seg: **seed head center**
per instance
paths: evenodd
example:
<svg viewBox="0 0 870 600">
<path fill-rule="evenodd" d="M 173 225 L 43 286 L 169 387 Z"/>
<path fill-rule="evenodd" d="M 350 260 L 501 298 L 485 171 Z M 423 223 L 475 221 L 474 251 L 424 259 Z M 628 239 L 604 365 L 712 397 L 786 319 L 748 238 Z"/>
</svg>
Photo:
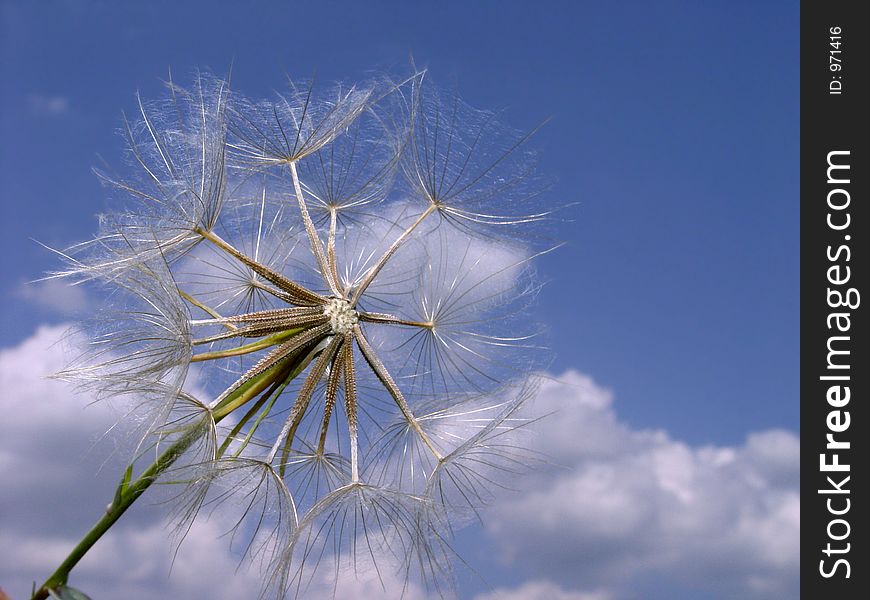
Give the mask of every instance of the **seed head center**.
<svg viewBox="0 0 870 600">
<path fill-rule="evenodd" d="M 347 300 L 336 298 L 330 298 L 324 308 L 324 314 L 330 318 L 330 324 L 334 334 L 342 335 L 350 331 L 358 321 L 358 313 L 352 308 Z"/>
</svg>

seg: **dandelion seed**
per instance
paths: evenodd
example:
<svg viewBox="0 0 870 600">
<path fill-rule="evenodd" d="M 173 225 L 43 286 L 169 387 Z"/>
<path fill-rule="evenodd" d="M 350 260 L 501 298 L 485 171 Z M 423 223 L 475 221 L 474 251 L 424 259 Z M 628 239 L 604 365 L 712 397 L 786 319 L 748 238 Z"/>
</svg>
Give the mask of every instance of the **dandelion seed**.
<svg viewBox="0 0 870 600">
<path fill-rule="evenodd" d="M 524 147 L 529 135 L 518 135 L 498 124 L 493 114 L 473 110 L 454 97 L 441 97 L 419 72 L 398 84 L 337 87 L 323 95 L 314 85 L 296 86 L 268 101 L 247 100 L 218 78 L 198 76 L 190 90 L 170 82 L 168 102 L 152 105 L 137 101 L 140 115 L 122 128 L 138 178 L 100 177 L 133 200 L 130 206 L 103 218 L 100 236 L 62 252 L 70 268 L 57 274 L 106 285 L 112 304 L 128 302 L 93 339 L 93 352 L 64 373 L 107 395 L 142 397 L 130 414 L 145 424 L 141 439 L 157 458 L 135 481 L 127 474 L 101 532 L 155 480 L 178 487 L 174 513 L 181 538 L 200 511 L 234 504 L 242 513 L 230 531 L 243 553 L 266 567 L 266 595 L 304 597 L 318 569 L 337 575 L 345 563 L 381 571 L 384 560 L 448 593 L 452 530 L 491 498 L 489 490 L 533 461 L 512 436 L 526 424 L 514 415 L 535 390 L 529 379 L 545 363 L 531 306 L 539 289 L 531 264 L 541 252 L 516 230 L 545 218 L 549 211 L 531 208 L 538 189 L 531 181 L 534 160 Z M 71 567 L 90 546 L 84 544 L 38 593 L 66 582 Z M 191 365 L 210 402 L 189 393 Z"/>
</svg>

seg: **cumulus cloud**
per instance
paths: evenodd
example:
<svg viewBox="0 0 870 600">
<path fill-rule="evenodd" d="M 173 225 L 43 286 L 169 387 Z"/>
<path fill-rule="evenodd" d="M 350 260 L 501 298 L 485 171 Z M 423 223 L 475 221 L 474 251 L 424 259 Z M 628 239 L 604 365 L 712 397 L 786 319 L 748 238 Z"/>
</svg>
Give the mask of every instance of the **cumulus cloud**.
<svg viewBox="0 0 870 600">
<path fill-rule="evenodd" d="M 43 327 L 17 347 L 0 351 L 0 386 L 4 391 L 4 435 L 0 437 L 0 510 L 4 521 L 0 536 L 4 556 L 0 564 L 0 583 L 13 598 L 27 598 L 32 582 L 48 575 L 71 549 L 111 496 L 130 448 L 113 451 L 112 438 L 100 439 L 116 420 L 117 414 L 105 404 L 90 405 L 90 399 L 73 391 L 68 385 L 44 377 L 66 365 L 67 347 L 76 345 L 76 338 L 66 336 L 64 326 Z M 225 577 L 235 569 L 237 561 L 226 551 L 214 551 L 223 546 L 216 538 L 227 529 L 216 522 L 200 522 L 189 534 L 168 580 L 174 548 L 160 517 L 161 508 L 147 503 L 133 508 L 89 553 L 75 571 L 70 582 L 98 598 L 210 597 L 214 598 L 249 597 L 259 584 L 245 572 L 238 578 Z M 107 450 L 112 456 L 103 463 Z"/>
<path fill-rule="evenodd" d="M 3 518 L 0 539 L 4 559 L 0 560 L 0 586 L 14 599 L 29 597 L 32 582 L 44 579 L 70 551 L 112 496 L 131 449 L 124 441 L 123 430 L 104 435 L 115 423 L 121 412 L 103 403 L 92 403 L 91 398 L 45 375 L 61 370 L 81 342 L 63 326 L 43 327 L 16 347 L 0 350 L 0 386 L 4 391 L 4 434 L 0 439 L 0 514 Z M 168 497 L 167 492 L 146 495 L 95 545 L 73 572 L 69 583 L 97 599 L 150 600 L 154 598 L 207 598 L 217 600 L 258 597 L 262 580 L 256 568 L 242 567 L 223 536 L 235 524 L 231 514 L 218 513 L 197 521 L 183 541 L 175 557 L 176 544 L 164 520 L 166 506 L 159 503 Z M 376 600 L 401 596 L 405 581 L 393 573 L 360 567 L 357 573 L 342 571 L 337 578 L 329 576 L 325 568 L 309 586 L 304 597 L 352 597 L 361 600 Z M 404 592 L 404 600 L 426 600 L 427 595 L 419 588 L 410 585 Z"/>
<path fill-rule="evenodd" d="M 475 596 L 474 600 L 610 600 L 614 597 L 606 591 L 583 592 L 566 590 L 549 581 L 530 581 L 514 589 L 500 588 L 493 591 Z"/>
<path fill-rule="evenodd" d="M 31 305 L 65 316 L 74 315 L 79 313 L 88 307 L 89 301 L 83 286 L 71 285 L 67 282 L 50 279 L 34 282 L 21 283 L 13 289 L 13 295 Z"/>
<path fill-rule="evenodd" d="M 691 590 L 685 597 L 724 598 L 780 598 L 797 596 L 799 535 L 798 438 L 789 432 L 772 430 L 752 434 L 739 446 L 690 446 L 661 431 L 633 429 L 617 419 L 610 394 L 584 375 L 569 372 L 543 386 L 535 411 L 557 412 L 536 424 L 533 444 L 560 466 L 539 470 L 528 479 L 528 491 L 501 495 L 484 517 L 490 541 L 514 574 L 525 574 L 530 580 L 477 595 L 474 600 L 608 600 L 673 598 L 672 589 Z M 113 409 L 44 376 L 65 366 L 65 346 L 77 346 L 76 337 L 64 337 L 64 327 L 44 327 L 16 347 L 0 350 L 0 386 L 4 391 L 4 434 L 0 439 L 0 510 L 4 524 L 0 531 L 0 585 L 15 599 L 27 597 L 32 581 L 44 578 L 74 545 L 111 496 L 130 449 L 124 445 L 103 463 L 116 435 L 99 441 L 118 416 Z M 174 546 L 163 520 L 167 507 L 155 503 L 166 495 L 146 494 L 87 555 L 74 572 L 70 583 L 98 598 L 188 597 L 222 599 L 255 597 L 261 583 L 257 570 L 237 569 L 238 560 L 221 537 L 233 524 L 219 513 L 194 525 L 173 564 Z M 389 572 L 363 568 L 332 578 L 325 568 L 303 597 L 352 597 L 361 600 L 392 598 L 426 600 L 431 597 L 415 585 L 404 589 L 402 579 Z"/>
<path fill-rule="evenodd" d="M 224 550 L 218 537 L 227 530 L 220 524 L 210 521 L 199 522 L 192 529 L 174 561 L 174 547 L 168 539 L 166 528 L 158 521 L 149 523 L 142 515 L 135 515 L 135 523 L 121 521 L 119 526 L 104 537 L 73 571 L 70 584 L 95 598 L 122 598 L 134 600 L 147 600 L 155 598 L 250 598 L 258 595 L 260 584 L 253 572 L 241 570 L 233 577 L 238 561 Z M 51 572 L 70 550 L 76 541 L 74 537 L 53 536 L 49 534 L 33 536 L 13 529 L 0 534 L 0 543 L 9 551 L 4 563 L 2 579 L 13 598 L 25 598 L 32 579 L 41 579 Z M 98 506 L 98 499 L 92 497 L 91 512 Z M 88 521 L 80 519 L 77 523 L 81 525 Z"/>
<path fill-rule="evenodd" d="M 485 521 L 489 532 L 500 545 L 503 560 L 518 567 L 582 589 L 608 588 L 619 597 L 665 598 L 643 587 L 645 580 L 704 590 L 704 598 L 758 597 L 773 598 L 797 597 L 799 557 L 799 440 L 790 432 L 774 430 L 751 434 L 743 445 L 731 447 L 692 447 L 660 431 L 632 429 L 617 419 L 610 394 L 585 376 L 569 370 L 559 380 L 546 382 L 537 401 L 540 409 L 557 413 L 541 423 L 538 446 L 564 468 L 537 475 L 529 492 L 500 499 Z"/>
</svg>

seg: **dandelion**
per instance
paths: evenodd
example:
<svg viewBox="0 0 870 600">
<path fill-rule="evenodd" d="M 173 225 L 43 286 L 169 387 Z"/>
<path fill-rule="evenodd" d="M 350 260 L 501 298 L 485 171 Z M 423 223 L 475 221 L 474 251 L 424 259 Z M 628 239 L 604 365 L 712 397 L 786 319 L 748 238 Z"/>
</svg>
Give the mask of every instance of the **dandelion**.
<svg viewBox="0 0 870 600">
<path fill-rule="evenodd" d="M 289 84 L 289 90 L 267 100 L 250 100 L 230 90 L 227 81 L 201 74 L 187 90 L 170 81 L 166 101 L 149 105 L 138 99 L 139 116 L 123 124 L 133 176 L 98 174 L 121 197 L 122 209 L 103 218 L 96 238 L 60 253 L 70 266 L 53 275 L 104 286 L 110 306 L 87 325 L 91 347 L 59 376 L 82 383 L 103 397 L 133 399 L 125 420 L 139 428 L 139 445 L 107 512 L 33 597 L 43 598 L 66 587 L 71 569 L 96 541 L 153 482 L 173 488 L 175 530 L 182 539 L 199 512 L 223 506 L 240 511 L 230 536 L 242 554 L 265 568 L 264 597 L 303 596 L 319 571 L 337 577 L 346 568 L 395 568 L 449 594 L 452 531 L 484 504 L 505 474 L 523 470 L 534 457 L 515 439 L 529 421 L 517 417 L 519 407 L 534 394 L 534 372 L 545 364 L 532 305 L 539 288 L 531 263 L 541 252 L 530 232 L 548 213 L 535 207 L 539 189 L 533 176 L 534 156 L 525 149 L 528 137 L 501 126 L 493 113 L 473 110 L 455 97 L 437 94 L 422 71 L 398 83 L 386 80 L 322 92 L 312 85 Z M 154 461 L 134 477 L 134 466 L 150 455 Z"/>
</svg>

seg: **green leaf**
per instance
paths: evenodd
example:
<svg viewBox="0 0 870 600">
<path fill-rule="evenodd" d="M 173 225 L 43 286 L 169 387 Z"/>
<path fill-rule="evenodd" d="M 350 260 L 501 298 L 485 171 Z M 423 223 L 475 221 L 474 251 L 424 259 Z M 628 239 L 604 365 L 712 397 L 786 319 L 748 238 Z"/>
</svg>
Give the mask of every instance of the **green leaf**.
<svg viewBox="0 0 870 600">
<path fill-rule="evenodd" d="M 126 469 L 116 490 L 112 505 L 114 507 L 119 505 L 123 496 L 126 492 L 132 476 L 133 464 L 131 463 Z"/>
</svg>

